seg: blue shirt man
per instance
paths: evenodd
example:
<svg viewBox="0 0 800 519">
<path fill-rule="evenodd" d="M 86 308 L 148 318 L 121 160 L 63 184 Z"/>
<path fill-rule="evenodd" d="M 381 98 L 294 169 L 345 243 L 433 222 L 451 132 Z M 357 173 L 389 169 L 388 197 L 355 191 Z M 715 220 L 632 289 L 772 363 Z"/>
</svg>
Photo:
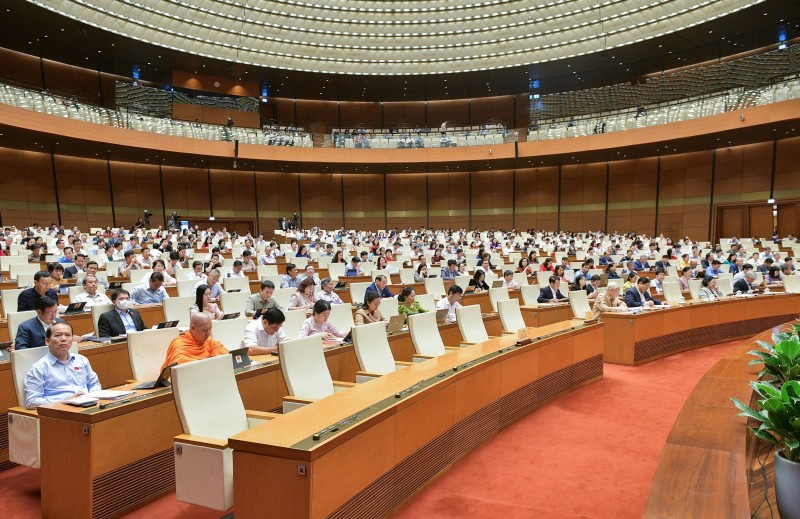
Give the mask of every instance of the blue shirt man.
<svg viewBox="0 0 800 519">
<path fill-rule="evenodd" d="M 137 304 L 143 304 L 160 303 L 169 296 L 163 286 L 164 276 L 159 272 L 153 272 L 147 285 L 142 285 L 135 288 L 131 294 L 131 299 Z"/>
<path fill-rule="evenodd" d="M 70 352 L 73 340 L 72 328 L 67 322 L 56 322 L 46 331 L 46 339 L 48 352 L 43 358 L 36 362 L 26 374 L 24 379 L 25 395 L 25 408 L 34 409 L 39 406 L 67 399 L 73 396 L 102 389 L 100 383 L 87 358 L 79 354 Z"/>
<path fill-rule="evenodd" d="M 455 280 L 455 278 L 458 274 L 457 263 L 455 259 L 450 259 L 447 263 L 447 267 L 441 270 L 441 280 Z"/>
<path fill-rule="evenodd" d="M 710 268 L 706 269 L 705 276 L 718 277 L 723 271 L 721 267 L 721 263 L 717 260 L 713 260 Z"/>
<path fill-rule="evenodd" d="M 298 274 L 298 270 L 295 264 L 289 263 L 286 267 L 286 274 L 282 277 L 281 281 L 280 288 L 298 288 L 301 282 L 301 280 Z"/>
</svg>

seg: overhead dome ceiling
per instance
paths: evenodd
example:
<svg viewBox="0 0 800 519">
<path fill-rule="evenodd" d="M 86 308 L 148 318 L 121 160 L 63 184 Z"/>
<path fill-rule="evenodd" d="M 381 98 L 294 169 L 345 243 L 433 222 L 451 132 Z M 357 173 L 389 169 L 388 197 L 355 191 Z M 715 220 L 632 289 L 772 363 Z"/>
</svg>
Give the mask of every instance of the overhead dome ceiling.
<svg viewBox="0 0 800 519">
<path fill-rule="evenodd" d="M 463 2 L 445 0 L 399 1 L 330 0 L 323 5 L 299 0 L 84 0 L 28 0 L 54 12 L 130 38 L 197 55 L 239 63 L 301 71 L 343 74 L 396 75 L 452 73 L 511 67 L 572 57 L 632 44 L 697 25 L 763 2 L 764 0 L 568 0 L 492 0 Z"/>
</svg>

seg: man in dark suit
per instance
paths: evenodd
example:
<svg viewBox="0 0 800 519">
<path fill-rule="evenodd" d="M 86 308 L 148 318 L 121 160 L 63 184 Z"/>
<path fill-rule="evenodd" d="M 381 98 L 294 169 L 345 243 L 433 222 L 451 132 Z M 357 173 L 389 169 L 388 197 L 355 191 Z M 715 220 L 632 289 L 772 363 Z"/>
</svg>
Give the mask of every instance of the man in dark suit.
<svg viewBox="0 0 800 519">
<path fill-rule="evenodd" d="M 36 302 L 42 297 L 46 296 L 54 300 L 58 301 L 58 295 L 56 291 L 50 288 L 52 281 L 51 274 L 46 270 L 35 273 L 34 278 L 34 287 L 23 290 L 18 297 L 18 306 L 17 311 L 28 311 L 36 309 Z"/>
<path fill-rule="evenodd" d="M 100 315 L 98 322 L 98 332 L 101 337 L 116 337 L 134 331 L 142 331 L 145 327 L 144 323 L 138 311 L 128 308 L 128 304 L 131 296 L 127 290 L 120 289 L 113 292 L 111 298 L 112 302 L 115 306 L 114 309 Z"/>
<path fill-rule="evenodd" d="M 752 284 L 756 279 L 756 274 L 751 270 L 749 270 L 744 273 L 744 276 L 736 281 L 733 285 L 733 289 L 734 293 L 740 293 L 744 294 L 749 293 L 753 291 Z"/>
<path fill-rule="evenodd" d="M 36 317 L 23 322 L 19 325 L 14 343 L 14 349 L 19 350 L 45 346 L 45 338 L 46 330 L 55 322 L 63 322 L 63 320 L 58 318 L 57 300 L 51 298 L 47 296 L 42 296 L 36 302 Z"/>
<path fill-rule="evenodd" d="M 387 286 L 389 281 L 386 276 L 380 275 L 375 277 L 375 281 L 366 288 L 365 293 L 365 297 L 364 301 L 366 304 L 366 296 L 369 292 L 373 291 L 378 292 L 381 296 L 381 298 L 389 298 L 394 297 L 394 294 L 389 290 Z"/>
<path fill-rule="evenodd" d="M 76 254 L 74 261 L 74 265 L 66 268 L 64 271 L 64 278 L 71 279 L 77 277 L 78 272 L 86 272 L 86 259 L 85 255 L 81 254 Z"/>
<path fill-rule="evenodd" d="M 665 255 L 662 255 L 661 260 L 655 263 L 655 267 L 658 269 L 662 269 L 662 270 L 666 271 L 668 266 L 670 266 L 669 260 L 669 256 Z"/>
<path fill-rule="evenodd" d="M 639 259 L 635 260 L 634 265 L 634 270 L 638 272 L 641 271 L 650 269 L 650 266 L 646 258 L 640 257 Z"/>
<path fill-rule="evenodd" d="M 542 288 L 537 299 L 538 303 L 562 302 L 568 300 L 559 290 L 561 279 L 556 276 L 550 276 L 549 281 L 549 287 Z"/>
<path fill-rule="evenodd" d="M 652 298 L 649 292 L 650 279 L 646 276 L 640 276 L 637 281 L 636 286 L 630 288 L 625 294 L 625 303 L 629 308 L 638 307 L 651 307 L 655 305 L 663 305 L 661 301 Z"/>
</svg>

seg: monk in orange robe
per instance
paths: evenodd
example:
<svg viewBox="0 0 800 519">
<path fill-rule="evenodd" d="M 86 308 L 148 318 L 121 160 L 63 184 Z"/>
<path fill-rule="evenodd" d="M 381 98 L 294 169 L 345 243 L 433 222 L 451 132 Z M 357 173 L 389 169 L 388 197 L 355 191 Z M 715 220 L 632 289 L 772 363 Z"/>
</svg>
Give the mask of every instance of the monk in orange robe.
<svg viewBox="0 0 800 519">
<path fill-rule="evenodd" d="M 210 317 L 204 313 L 196 313 L 191 318 L 189 331 L 174 339 L 169 345 L 165 361 L 161 369 L 175 362 L 179 364 L 226 354 L 228 350 L 218 341 L 214 340 L 211 336 L 212 323 Z"/>
</svg>

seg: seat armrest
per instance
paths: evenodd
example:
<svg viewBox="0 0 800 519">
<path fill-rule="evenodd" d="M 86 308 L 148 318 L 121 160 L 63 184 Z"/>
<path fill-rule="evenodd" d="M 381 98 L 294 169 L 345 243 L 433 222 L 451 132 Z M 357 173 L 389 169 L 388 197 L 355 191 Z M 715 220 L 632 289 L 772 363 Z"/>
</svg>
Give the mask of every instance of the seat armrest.
<svg viewBox="0 0 800 519">
<path fill-rule="evenodd" d="M 412 362 L 415 363 L 420 362 L 434 358 L 435 357 L 417 354 L 413 354 L 412 357 Z"/>
<path fill-rule="evenodd" d="M 516 335 L 517 333 L 518 332 L 502 331 L 502 335 Z"/>
<path fill-rule="evenodd" d="M 281 414 L 277 413 L 266 412 L 253 410 L 245 410 L 247 418 L 252 418 L 262 420 L 271 420 L 281 416 Z"/>
<path fill-rule="evenodd" d="M 464 347 L 471 346 L 476 344 L 478 343 L 472 342 L 462 342 L 464 341 L 460 342 L 460 347 Z"/>
<path fill-rule="evenodd" d="M 38 418 L 38 413 L 36 409 L 28 409 L 22 406 L 16 406 L 8 409 L 8 414 L 16 414 L 28 416 L 35 418 Z"/>
<path fill-rule="evenodd" d="M 174 443 L 181 443 L 195 445 L 222 450 L 228 448 L 228 443 L 227 439 L 220 439 L 202 436 L 185 434 L 181 434 L 174 437 Z"/>
<path fill-rule="evenodd" d="M 395 365 L 399 367 L 405 367 L 410 366 L 414 363 L 413 362 L 401 361 L 395 361 Z"/>
<path fill-rule="evenodd" d="M 346 389 L 348 389 L 357 385 L 356 383 L 345 382 L 341 381 L 333 381 L 334 391 L 335 392 L 340 392 Z"/>
<path fill-rule="evenodd" d="M 456 351 L 461 349 L 460 347 L 444 346 L 445 350 L 450 351 Z"/>
<path fill-rule="evenodd" d="M 362 371 L 356 371 L 356 383 L 358 384 L 366 382 L 381 377 L 380 374 Z"/>
<path fill-rule="evenodd" d="M 491 341 L 491 339 L 495 339 L 499 337 L 497 336 L 493 336 L 489 335 L 488 337 Z"/>
<path fill-rule="evenodd" d="M 292 395 L 288 395 L 283 397 L 283 401 L 305 405 L 306 404 L 310 404 L 318 401 L 320 399 L 308 398 L 299 397 Z"/>
</svg>

